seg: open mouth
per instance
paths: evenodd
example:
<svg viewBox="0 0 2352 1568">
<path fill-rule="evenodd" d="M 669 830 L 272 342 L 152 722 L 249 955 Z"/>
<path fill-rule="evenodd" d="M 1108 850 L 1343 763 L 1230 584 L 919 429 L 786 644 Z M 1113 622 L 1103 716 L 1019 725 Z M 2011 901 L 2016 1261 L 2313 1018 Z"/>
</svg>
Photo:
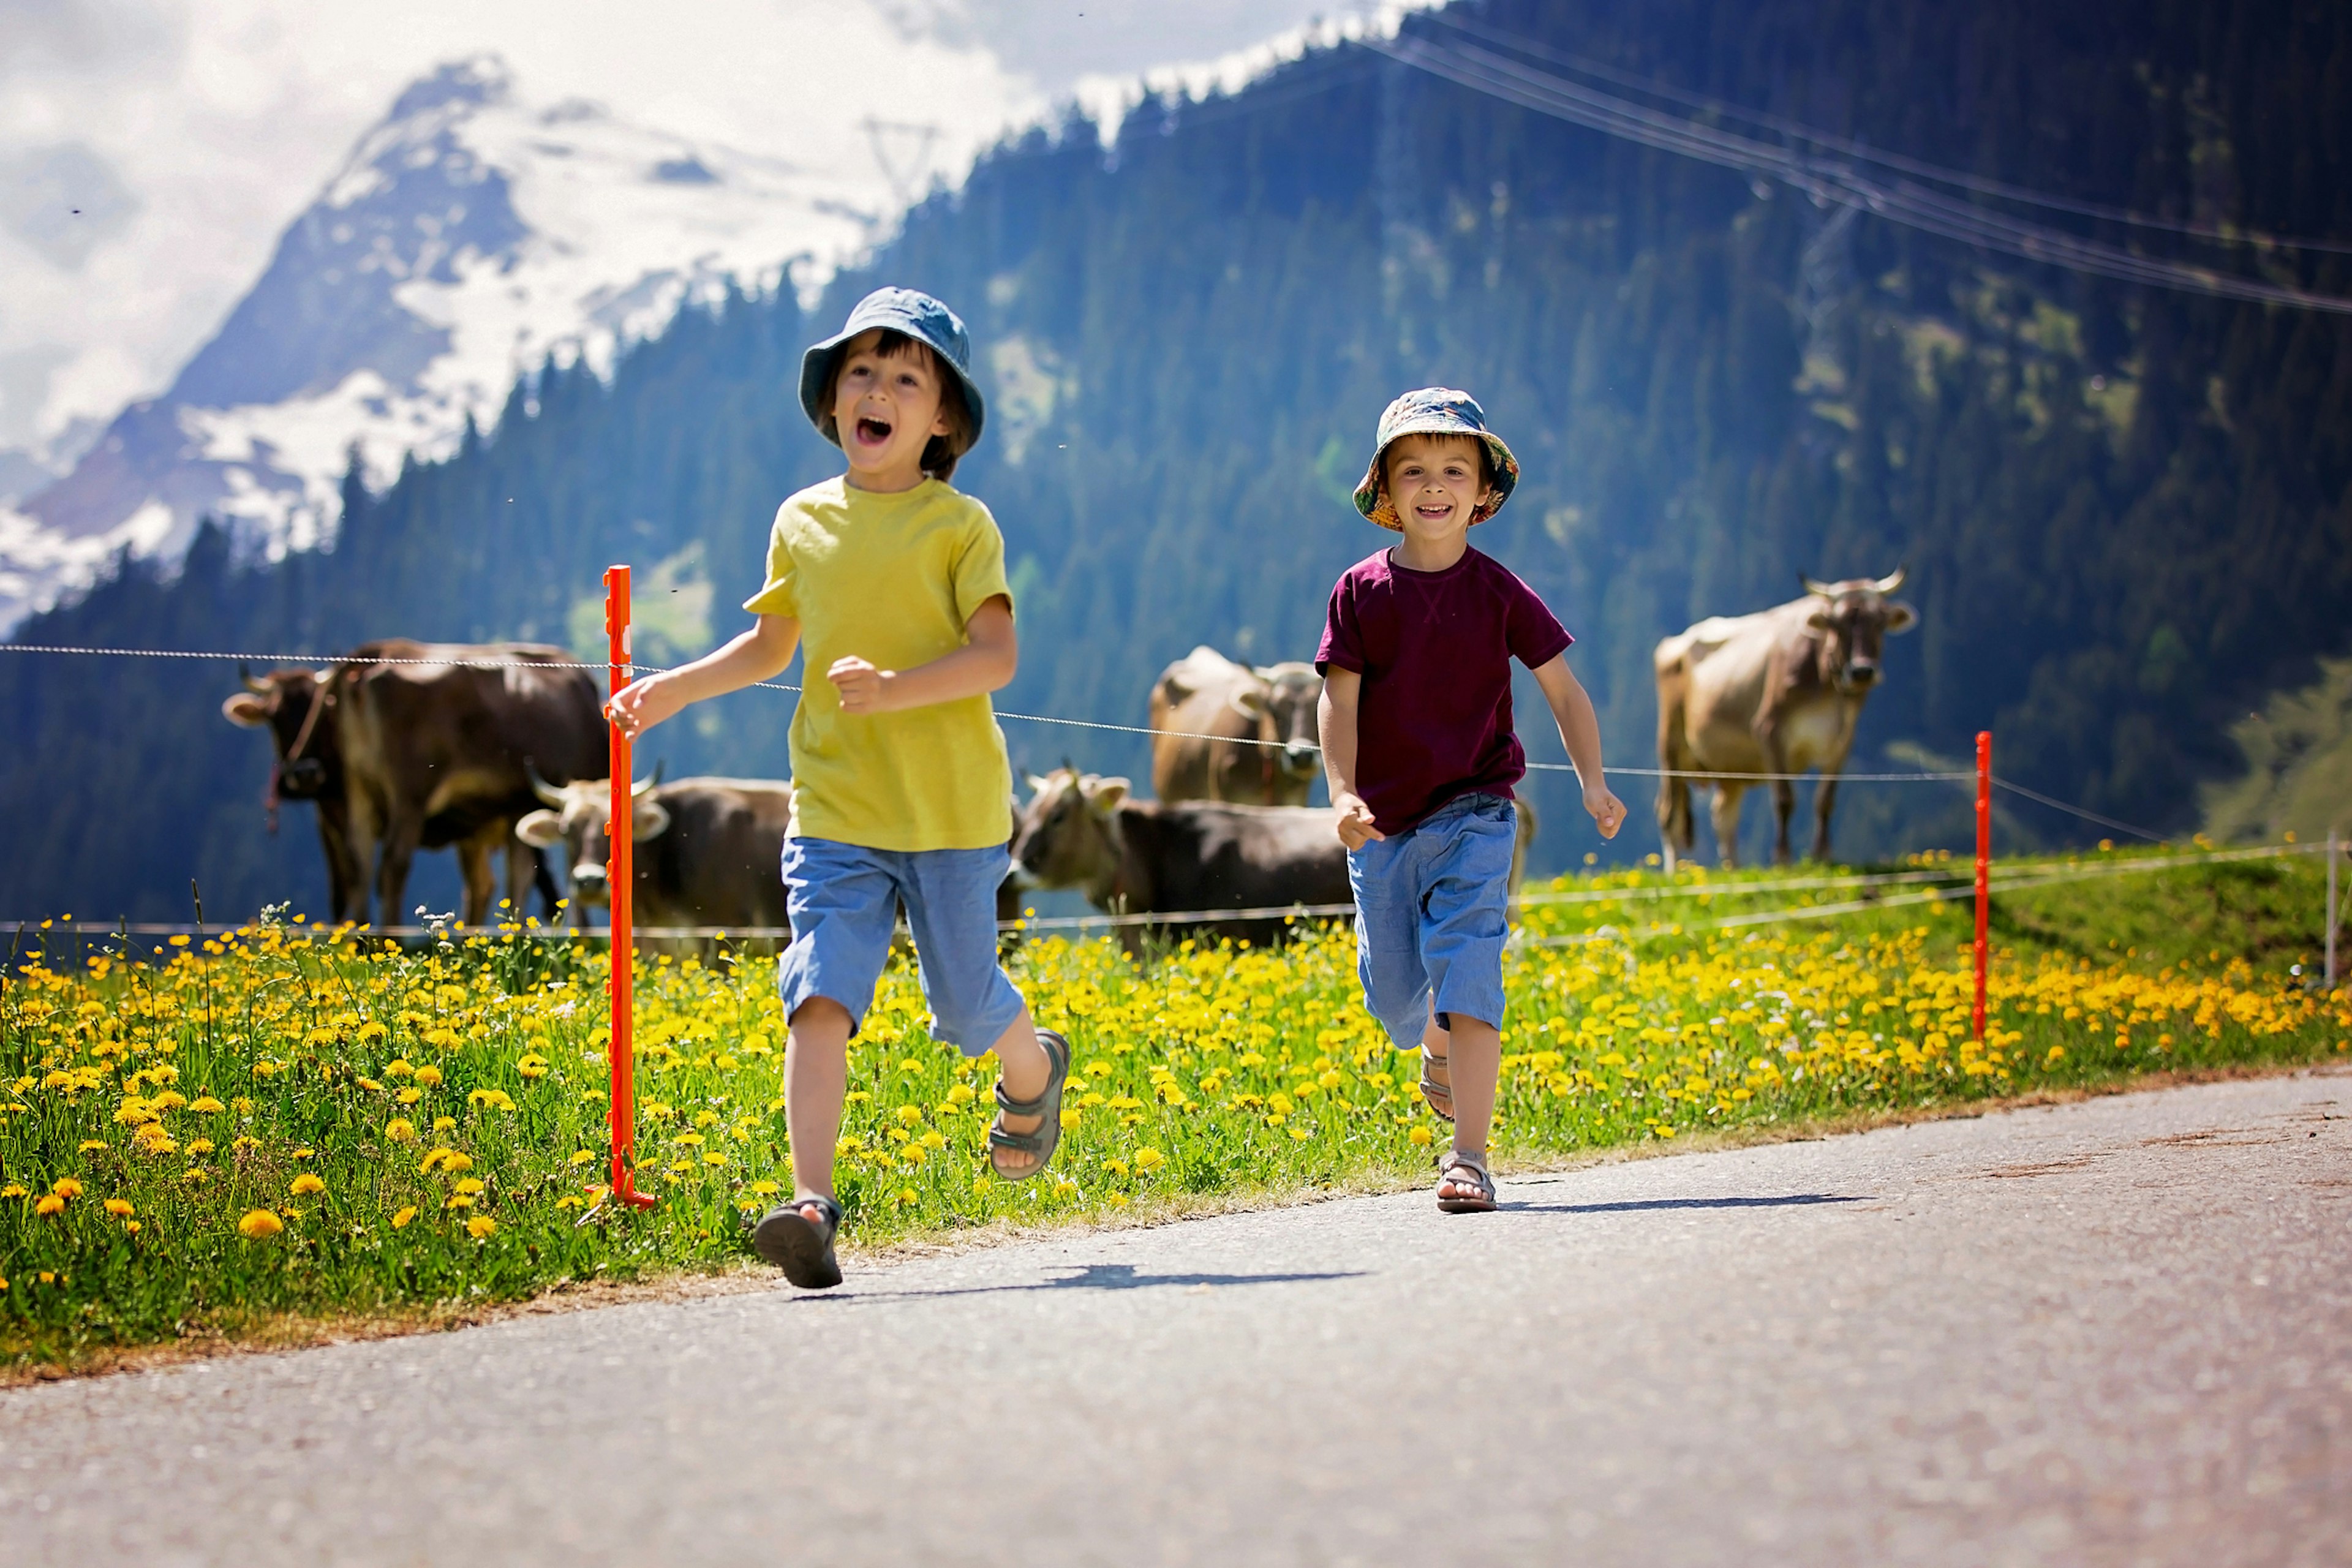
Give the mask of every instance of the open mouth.
<svg viewBox="0 0 2352 1568">
<path fill-rule="evenodd" d="M 1423 504 L 1415 508 L 1416 514 L 1427 521 L 1443 521 L 1450 517 L 1454 509 L 1450 504 Z"/>
<path fill-rule="evenodd" d="M 857 420 L 856 426 L 856 436 L 860 444 L 878 446 L 887 442 L 894 427 L 887 421 L 865 416 Z"/>
</svg>

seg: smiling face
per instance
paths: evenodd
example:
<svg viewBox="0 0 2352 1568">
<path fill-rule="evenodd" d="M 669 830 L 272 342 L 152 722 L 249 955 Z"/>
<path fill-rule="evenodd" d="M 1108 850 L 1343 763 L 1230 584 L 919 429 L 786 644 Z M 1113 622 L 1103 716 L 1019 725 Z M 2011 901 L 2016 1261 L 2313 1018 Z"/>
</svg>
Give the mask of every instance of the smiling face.
<svg viewBox="0 0 2352 1568">
<path fill-rule="evenodd" d="M 1398 437 L 1385 452 L 1383 465 L 1385 482 L 1394 513 L 1409 539 L 1423 547 L 1445 547 L 1463 538 L 1479 507 L 1490 494 L 1481 443 L 1473 436 L 1413 434 Z"/>
<path fill-rule="evenodd" d="M 943 374 L 929 348 L 903 337 L 887 344 L 881 328 L 853 338 L 842 350 L 829 401 L 835 436 L 848 459 L 850 482 L 857 488 L 879 491 L 905 490 L 922 481 L 927 467 L 942 478 L 951 468 L 961 397 L 944 384 Z"/>
</svg>

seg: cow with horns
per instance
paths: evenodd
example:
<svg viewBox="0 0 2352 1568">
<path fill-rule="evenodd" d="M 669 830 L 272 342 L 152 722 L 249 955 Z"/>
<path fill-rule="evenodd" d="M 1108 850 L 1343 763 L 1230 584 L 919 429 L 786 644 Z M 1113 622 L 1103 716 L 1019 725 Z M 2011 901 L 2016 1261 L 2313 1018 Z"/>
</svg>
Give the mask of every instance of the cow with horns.
<svg viewBox="0 0 2352 1568">
<path fill-rule="evenodd" d="M 651 777 L 631 782 L 632 913 L 642 929 L 679 926 L 782 931 L 790 926 L 780 860 L 793 805 L 789 781 L 692 777 L 664 785 L 658 766 Z M 576 781 L 561 787 L 533 776 L 532 787 L 544 806 L 521 817 L 513 828 L 520 842 L 564 855 L 573 892 L 573 923 L 584 926 L 586 906 L 609 906 L 612 896 L 607 876 L 612 796 L 609 780 Z M 700 938 L 671 939 L 677 952 L 707 952 L 714 944 Z M 766 951 L 779 945 L 772 935 L 753 939 Z"/>
<path fill-rule="evenodd" d="M 372 880 L 383 922 L 396 923 L 415 851 L 457 845 L 465 888 L 464 919 L 471 925 L 487 922 L 496 892 L 492 854 L 507 848 L 509 894 L 520 906 L 526 870 L 551 908 L 554 888 L 541 857 L 511 837 L 512 824 L 537 805 L 529 776 L 531 764 L 558 780 L 595 775 L 604 768 L 605 731 L 593 683 L 562 649 L 523 644 L 436 645 L 387 638 L 362 645 L 324 670 L 281 669 L 245 684 L 222 708 L 230 722 L 269 729 L 276 755 L 266 803 L 273 816 L 279 798 L 315 800 L 336 920 L 367 920 Z"/>
<path fill-rule="evenodd" d="M 1153 790 L 1161 802 L 1199 800 L 1273 806 L 1305 806 L 1321 764 L 1317 711 L 1324 683 L 1312 665 L 1291 661 L 1256 668 L 1240 664 L 1204 644 L 1165 669 L 1150 691 Z"/>
<path fill-rule="evenodd" d="M 1775 861 L 1790 858 L 1790 824 L 1794 806 L 1793 775 L 1817 771 L 1813 857 L 1828 859 L 1837 781 L 1851 749 L 1864 700 L 1880 678 L 1884 637 L 1916 626 L 1916 609 L 1892 598 L 1906 575 L 1900 567 L 1888 577 L 1825 583 L 1802 576 L 1805 597 L 1743 616 L 1709 618 L 1658 643 L 1655 652 L 1661 781 L 1656 807 L 1667 869 L 1692 852 L 1694 831 L 1692 785 L 1713 788 L 1712 822 L 1725 867 L 1736 866 L 1739 814 L 1746 789 L 1769 781 L 1776 812 Z"/>
</svg>

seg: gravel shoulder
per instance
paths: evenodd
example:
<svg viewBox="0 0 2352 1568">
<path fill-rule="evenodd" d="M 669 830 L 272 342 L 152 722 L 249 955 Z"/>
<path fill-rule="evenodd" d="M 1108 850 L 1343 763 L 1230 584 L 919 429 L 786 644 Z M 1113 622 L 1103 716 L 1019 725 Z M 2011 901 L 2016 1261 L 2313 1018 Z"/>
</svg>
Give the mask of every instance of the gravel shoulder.
<svg viewBox="0 0 2352 1568">
<path fill-rule="evenodd" d="M 787 1562 L 1373 1563 L 1470 1555 L 1497 1563 L 2345 1563 L 2352 1548 L 2352 1073 L 2326 1069 L 1507 1180 L 1501 1214 L 1445 1217 L 1419 1192 L 1064 1236 L 867 1266 L 824 1297 L 769 1289 L 505 1320 L 485 1327 L 0 1391 L 0 1533 L 24 1563 Z"/>
</svg>

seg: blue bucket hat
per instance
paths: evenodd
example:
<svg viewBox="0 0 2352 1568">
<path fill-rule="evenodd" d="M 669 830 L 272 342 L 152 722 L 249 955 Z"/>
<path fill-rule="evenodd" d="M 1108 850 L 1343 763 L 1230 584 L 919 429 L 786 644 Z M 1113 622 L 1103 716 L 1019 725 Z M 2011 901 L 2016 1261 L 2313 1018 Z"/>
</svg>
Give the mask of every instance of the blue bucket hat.
<svg viewBox="0 0 2352 1568">
<path fill-rule="evenodd" d="M 976 444 L 984 422 L 984 400 L 970 372 L 970 341 L 963 322 L 949 307 L 930 295 L 907 288 L 887 287 L 876 290 L 860 300 L 839 332 L 804 351 L 799 389 L 803 406 L 811 422 L 823 431 L 824 398 L 843 346 L 862 333 L 877 328 L 894 330 L 927 345 L 955 375 L 970 416 L 972 442 Z"/>
<path fill-rule="evenodd" d="M 1386 451 L 1396 439 L 1408 435 L 1474 436 L 1485 444 L 1491 471 L 1490 496 L 1472 515 L 1471 524 L 1486 521 L 1500 510 L 1517 482 L 1519 468 L 1506 442 L 1487 429 L 1482 408 L 1474 398 L 1460 390 L 1433 387 L 1411 391 L 1395 399 L 1383 413 L 1378 426 L 1375 454 L 1352 499 L 1362 516 L 1383 527 L 1401 531 L 1403 528 L 1386 489 L 1383 464 Z"/>
</svg>

